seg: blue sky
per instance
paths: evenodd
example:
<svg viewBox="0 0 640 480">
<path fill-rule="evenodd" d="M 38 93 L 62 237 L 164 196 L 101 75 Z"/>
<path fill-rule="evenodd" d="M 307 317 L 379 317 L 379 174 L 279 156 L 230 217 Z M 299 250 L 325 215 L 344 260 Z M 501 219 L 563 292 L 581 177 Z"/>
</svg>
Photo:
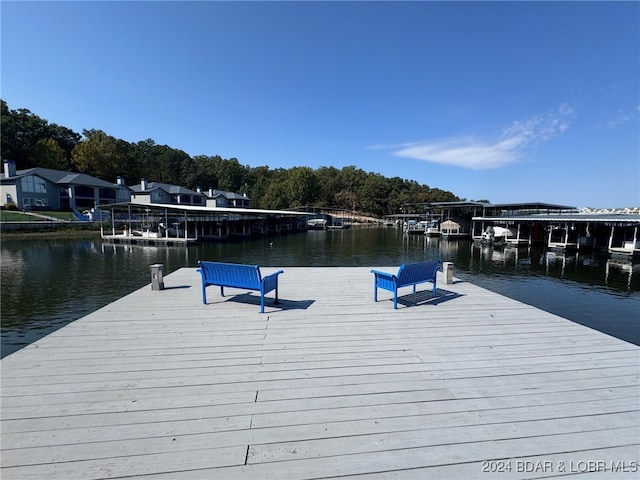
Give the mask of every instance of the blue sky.
<svg viewBox="0 0 640 480">
<path fill-rule="evenodd" d="M 43 118 L 81 133 L 83 129 L 97 129 L 133 143 L 148 138 L 195 155 L 219 155 L 253 167 L 333 166 L 339 168 L 350 165 L 389 177 L 400 177 L 448 191 L 468 200 L 487 199 L 494 203 L 539 202 L 598 208 L 640 206 L 640 2 L 36 2 L 2 1 L 1 5 L 1 95 L 11 109 L 26 108 Z"/>
</svg>

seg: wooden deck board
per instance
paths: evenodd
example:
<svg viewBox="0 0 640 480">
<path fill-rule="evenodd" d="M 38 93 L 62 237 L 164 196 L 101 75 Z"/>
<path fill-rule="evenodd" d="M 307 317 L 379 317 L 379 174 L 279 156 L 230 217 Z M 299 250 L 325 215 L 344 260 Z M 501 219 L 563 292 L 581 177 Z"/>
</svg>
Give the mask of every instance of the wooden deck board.
<svg viewBox="0 0 640 480">
<path fill-rule="evenodd" d="M 228 288 L 224 298 L 210 286 L 207 306 L 201 303 L 199 276 L 194 269 L 182 269 L 165 277 L 165 290 L 153 291 L 147 286 L 75 322 L 2 360 L 2 478 L 95 479 L 122 477 L 188 479 L 216 478 L 277 479 L 336 478 L 529 478 L 600 473 L 601 477 L 636 478 L 640 469 L 640 348 L 532 307 L 462 282 L 438 286 L 438 297 L 432 300 L 429 285 L 401 291 L 398 310 L 392 308 L 391 294 L 380 290 L 378 303 L 373 302 L 372 276 L 367 268 L 286 268 L 280 279 L 280 305 L 274 305 L 268 295 L 264 315 L 260 315 L 258 295 Z M 483 472 L 483 462 L 499 459 L 512 461 L 511 472 Z M 543 465 L 536 471 L 525 471 L 526 461 Z M 572 463 L 575 471 L 559 471 Z"/>
</svg>

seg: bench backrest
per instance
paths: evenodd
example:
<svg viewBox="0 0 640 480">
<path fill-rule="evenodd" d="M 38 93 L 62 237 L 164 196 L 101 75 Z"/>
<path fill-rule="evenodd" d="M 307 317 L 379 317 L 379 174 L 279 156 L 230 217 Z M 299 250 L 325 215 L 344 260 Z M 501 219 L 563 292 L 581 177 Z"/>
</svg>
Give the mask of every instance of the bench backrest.
<svg viewBox="0 0 640 480">
<path fill-rule="evenodd" d="M 404 264 L 400 266 L 397 277 L 399 286 L 413 284 L 417 282 L 431 281 L 436 278 L 437 273 L 441 265 L 441 260 L 434 260 L 436 261 L 423 262 L 411 264 Z"/>
<path fill-rule="evenodd" d="M 258 266 L 250 265 L 223 263 L 219 262 L 199 261 L 199 265 L 204 273 L 205 282 L 213 284 L 241 288 L 259 289 L 261 281 L 261 274 Z"/>
</svg>

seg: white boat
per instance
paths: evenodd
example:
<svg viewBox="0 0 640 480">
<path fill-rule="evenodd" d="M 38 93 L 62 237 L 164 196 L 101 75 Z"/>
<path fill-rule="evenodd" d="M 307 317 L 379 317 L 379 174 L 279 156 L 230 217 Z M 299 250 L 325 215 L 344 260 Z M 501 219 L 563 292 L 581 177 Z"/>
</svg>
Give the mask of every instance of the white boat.
<svg viewBox="0 0 640 480">
<path fill-rule="evenodd" d="M 623 256 L 634 258 L 640 258 L 640 241 L 624 241 L 621 246 L 611 246 L 607 249 L 609 253 L 614 256 Z"/>
<path fill-rule="evenodd" d="M 313 229 L 322 230 L 326 228 L 327 223 L 327 219 L 321 218 L 314 218 L 308 220 L 307 223 L 308 228 Z"/>
<path fill-rule="evenodd" d="M 632 235 L 630 235 L 630 228 L 623 229 L 624 236 L 622 240 L 616 239 L 617 235 L 614 235 L 617 226 L 613 226 L 611 232 L 608 248 L 608 253 L 614 256 L 630 257 L 631 259 L 640 258 L 640 242 L 638 226 L 634 226 Z"/>
<path fill-rule="evenodd" d="M 495 244 L 497 245 L 506 244 L 509 237 L 515 237 L 516 233 L 512 230 L 508 228 L 504 227 L 496 226 L 488 226 L 482 234 L 481 239 L 481 243 L 486 244 Z"/>
<path fill-rule="evenodd" d="M 440 226 L 440 224 L 438 220 L 432 220 L 426 223 L 425 235 L 435 237 L 441 235 Z"/>
<path fill-rule="evenodd" d="M 419 222 L 416 220 L 407 220 L 403 225 L 403 231 L 408 234 L 424 234 L 426 227 L 426 222 Z"/>
</svg>

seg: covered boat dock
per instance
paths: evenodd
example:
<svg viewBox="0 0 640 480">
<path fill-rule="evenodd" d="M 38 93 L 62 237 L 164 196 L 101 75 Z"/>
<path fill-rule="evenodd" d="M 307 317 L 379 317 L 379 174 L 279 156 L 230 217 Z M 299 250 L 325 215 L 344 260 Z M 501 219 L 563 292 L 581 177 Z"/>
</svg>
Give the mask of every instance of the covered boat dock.
<svg viewBox="0 0 640 480">
<path fill-rule="evenodd" d="M 487 227 L 496 225 L 505 226 L 516 234 L 506 239 L 507 244 L 518 245 L 531 245 L 537 243 L 542 243 L 552 250 L 597 250 L 611 254 L 636 257 L 640 255 L 640 214 L 631 212 L 627 213 L 618 211 L 602 212 L 572 211 L 574 212 L 540 213 L 524 213 L 519 212 L 473 217 L 473 239 L 478 241 Z"/>
<path fill-rule="evenodd" d="M 295 211 L 242 208 L 207 207 L 187 205 L 161 204 L 147 204 L 128 202 L 100 206 L 101 210 L 111 210 L 111 232 L 104 229 L 101 233 L 103 241 L 111 243 L 164 245 L 177 245 L 208 241 L 224 240 L 234 237 L 240 238 L 305 230 L 308 213 Z"/>
<path fill-rule="evenodd" d="M 462 201 L 458 202 L 433 202 L 405 205 L 403 214 L 385 216 L 389 222 L 405 220 L 407 218 L 441 218 L 440 235 L 449 238 L 470 238 L 475 241 L 483 241 L 483 233 L 498 227 L 504 228 L 509 232 L 504 240 L 503 245 L 519 246 L 543 245 L 552 250 L 563 251 L 585 251 L 592 250 L 615 256 L 630 258 L 640 258 L 640 207 L 617 209 L 581 209 L 571 206 L 538 202 L 499 204 L 492 204 L 484 202 Z"/>
</svg>

